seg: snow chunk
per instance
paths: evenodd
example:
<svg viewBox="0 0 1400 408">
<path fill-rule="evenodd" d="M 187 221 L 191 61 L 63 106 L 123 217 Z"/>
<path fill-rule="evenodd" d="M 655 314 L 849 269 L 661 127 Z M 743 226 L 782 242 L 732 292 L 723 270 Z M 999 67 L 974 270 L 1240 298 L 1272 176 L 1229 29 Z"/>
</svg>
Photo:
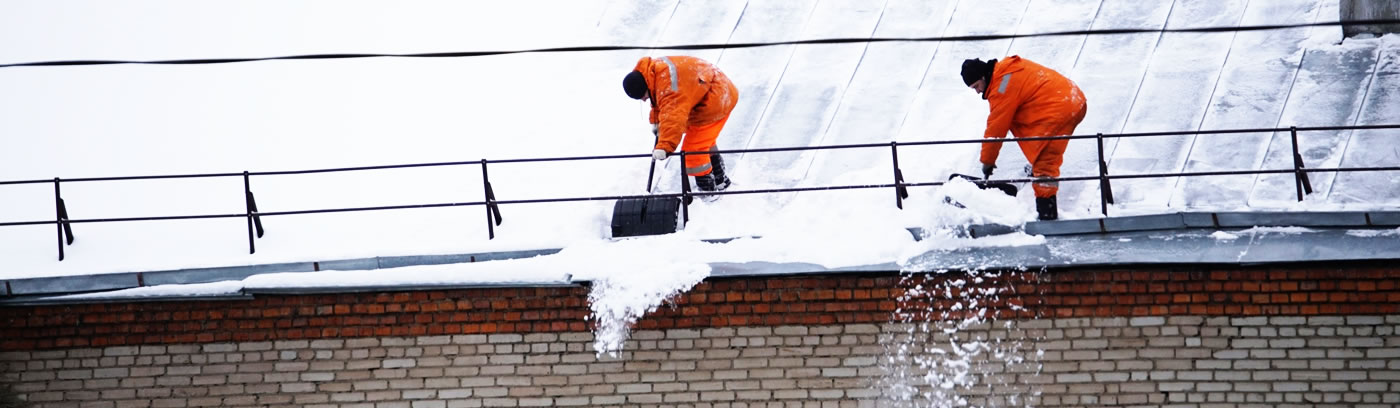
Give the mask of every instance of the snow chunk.
<svg viewBox="0 0 1400 408">
<path fill-rule="evenodd" d="M 1303 227 L 1263 227 L 1255 226 L 1255 227 L 1237 232 L 1240 234 L 1255 235 L 1280 234 L 1288 234 L 1292 235 L 1306 233 L 1317 232 L 1314 230 Z"/>
<path fill-rule="evenodd" d="M 1400 236 L 1400 228 L 1389 230 L 1348 230 L 1345 235 L 1367 238 L 1385 236 Z"/>
<path fill-rule="evenodd" d="M 1229 241 L 1234 240 L 1239 238 L 1239 235 L 1234 234 L 1223 231 L 1217 231 L 1209 235 L 1217 240 L 1225 241 Z"/>
</svg>

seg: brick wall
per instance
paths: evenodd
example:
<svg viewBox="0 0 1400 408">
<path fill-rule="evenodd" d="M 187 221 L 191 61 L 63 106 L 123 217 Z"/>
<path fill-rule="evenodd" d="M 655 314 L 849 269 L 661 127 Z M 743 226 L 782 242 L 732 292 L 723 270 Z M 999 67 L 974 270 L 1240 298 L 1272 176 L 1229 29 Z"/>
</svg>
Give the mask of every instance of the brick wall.
<svg viewBox="0 0 1400 408">
<path fill-rule="evenodd" d="M 134 303 L 0 308 L 0 379 L 41 407 L 331 406 L 340 407 L 615 406 L 747 407 L 752 406 L 938 406 L 936 398 L 961 398 L 971 405 L 1056 406 L 1117 405 L 1232 406 L 1267 405 L 1400 405 L 1399 271 L 1384 265 L 1356 264 L 1313 267 L 1220 269 L 1064 270 L 1037 273 L 947 274 L 905 277 L 873 274 L 710 280 L 642 320 L 620 357 L 595 356 L 585 321 L 587 288 L 522 288 L 300 296 L 263 296 L 247 301 Z M 929 379 L 954 380 L 951 395 L 927 384 Z M 954 347 L 985 346 L 958 358 Z M 946 371 L 960 364 L 972 367 L 958 376 Z M 957 326 L 951 335 L 937 329 Z"/>
</svg>

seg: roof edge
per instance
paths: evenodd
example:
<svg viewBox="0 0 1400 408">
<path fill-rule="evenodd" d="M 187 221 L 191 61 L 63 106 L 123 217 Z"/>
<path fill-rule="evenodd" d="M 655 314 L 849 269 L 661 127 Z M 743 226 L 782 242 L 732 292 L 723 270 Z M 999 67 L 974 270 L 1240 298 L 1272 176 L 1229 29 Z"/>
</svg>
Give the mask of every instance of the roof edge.
<svg viewBox="0 0 1400 408">
<path fill-rule="evenodd" d="M 829 268 L 817 264 L 756 262 L 712 264 L 715 276 L 791 275 L 796 274 L 1003 267 L 1026 268 L 1147 264 L 1248 264 L 1289 262 L 1400 259 L 1400 239 L 1368 240 L 1337 229 L 1400 228 L 1400 211 L 1329 211 L 1325 212 L 1189 212 L 1104 218 L 1030 222 L 1021 226 L 982 224 L 956 227 L 954 232 L 970 239 L 1019 232 L 1047 237 L 1046 244 L 1028 247 L 982 247 L 951 251 L 930 251 L 902 265 L 891 263 L 864 266 Z M 169 284 L 189 284 L 239 280 L 258 274 L 381 269 L 408 266 L 454 264 L 525 258 L 558 253 L 561 249 L 546 249 L 435 255 L 394 256 L 303 262 L 2 280 L 0 287 L 0 304 L 18 304 L 59 295 L 101 292 Z M 1161 231 L 1226 230 L 1284 226 L 1314 228 L 1332 231 L 1318 236 L 1239 241 L 1198 234 L 1164 245 L 1152 242 Z M 440 289 L 448 286 L 431 285 L 371 286 L 360 287 L 332 286 L 317 288 L 256 288 L 244 292 L 250 294 L 328 293 L 366 291 Z M 530 286 L 532 284 L 455 284 L 450 287 Z M 916 241 L 927 235 L 923 228 L 909 228 Z M 720 244 L 733 238 L 706 240 Z M 1286 247 L 1275 252 L 1276 242 Z M 1103 236 L 1114 236 L 1118 240 L 1104 240 Z M 145 298 L 121 297 L 122 301 Z"/>
</svg>

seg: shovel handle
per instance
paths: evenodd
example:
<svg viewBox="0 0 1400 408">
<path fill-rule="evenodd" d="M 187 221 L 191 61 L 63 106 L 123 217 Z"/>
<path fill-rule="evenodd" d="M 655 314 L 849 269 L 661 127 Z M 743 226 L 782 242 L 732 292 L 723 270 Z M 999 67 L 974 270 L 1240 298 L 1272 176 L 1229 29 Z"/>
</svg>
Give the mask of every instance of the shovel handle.
<svg viewBox="0 0 1400 408">
<path fill-rule="evenodd" d="M 650 164 L 650 168 L 649 173 L 647 179 L 647 192 L 651 193 L 655 171 L 656 164 L 656 160 L 649 160 Z M 657 135 L 654 141 L 653 146 L 655 146 L 656 142 L 659 142 L 659 135 Z"/>
<path fill-rule="evenodd" d="M 651 164 L 649 172 L 647 179 L 647 192 L 650 193 L 652 189 L 653 181 L 655 170 L 656 165 L 654 160 L 650 160 Z"/>
</svg>

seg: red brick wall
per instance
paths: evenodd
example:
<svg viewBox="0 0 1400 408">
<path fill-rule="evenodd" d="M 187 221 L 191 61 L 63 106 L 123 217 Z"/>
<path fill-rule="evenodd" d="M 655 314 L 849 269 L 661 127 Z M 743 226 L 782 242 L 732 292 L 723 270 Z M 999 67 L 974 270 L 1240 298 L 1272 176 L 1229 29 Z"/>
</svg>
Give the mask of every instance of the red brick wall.
<svg viewBox="0 0 1400 408">
<path fill-rule="evenodd" d="M 1062 269 L 1042 272 L 1006 273 L 979 283 L 953 288 L 945 280 L 967 276 L 960 272 L 905 277 L 889 273 L 710 279 L 638 322 L 637 329 L 872 323 L 888 322 L 896 308 L 913 309 L 936 303 L 940 310 L 959 301 L 960 291 L 992 287 L 1003 288 L 1003 295 L 988 299 L 987 307 L 1000 318 L 1199 315 L 1230 316 L 1400 314 L 1400 267 L 1369 262 L 1320 266 L 1289 266 L 1213 268 Z M 487 333 L 588 332 L 587 287 L 555 287 L 551 288 L 506 288 L 322 295 L 259 295 L 250 300 L 143 302 L 49 306 L 0 307 L 0 351 L 128 345 Z M 945 287 L 950 291 L 927 296 L 908 296 L 908 290 L 919 285 Z"/>
</svg>

